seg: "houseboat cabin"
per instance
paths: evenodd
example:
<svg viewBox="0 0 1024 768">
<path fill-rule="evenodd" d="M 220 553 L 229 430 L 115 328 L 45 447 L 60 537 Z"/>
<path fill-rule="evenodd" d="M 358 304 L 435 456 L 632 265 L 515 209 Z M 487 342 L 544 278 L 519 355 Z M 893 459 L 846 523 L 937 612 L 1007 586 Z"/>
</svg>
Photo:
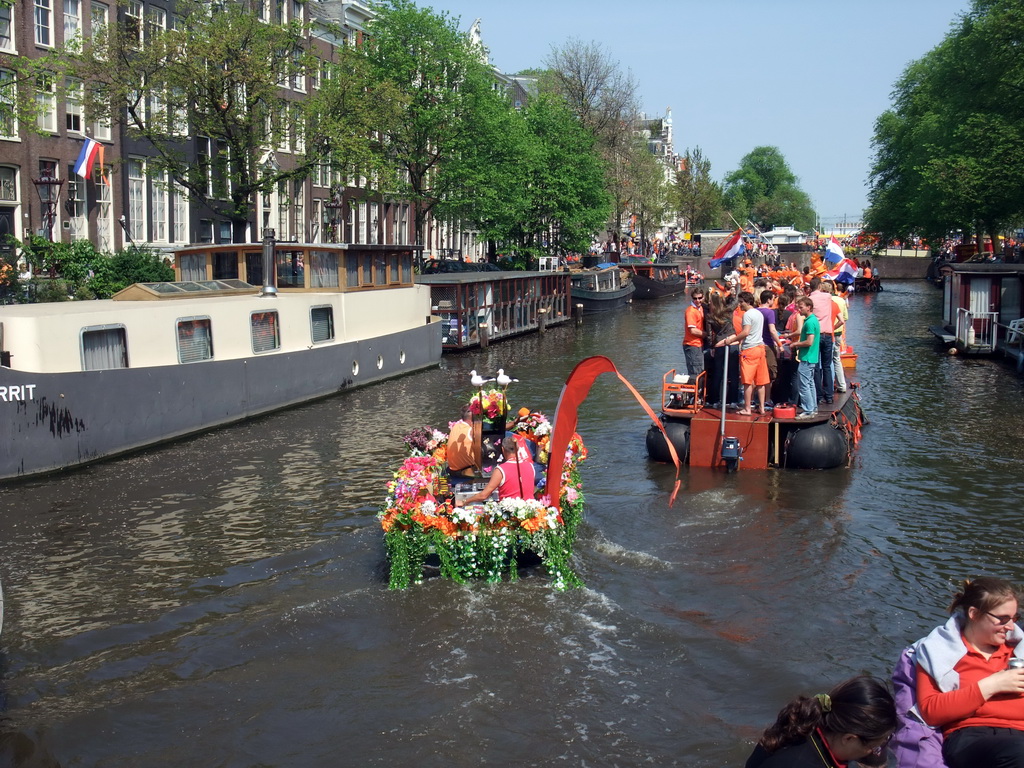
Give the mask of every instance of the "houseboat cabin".
<svg viewBox="0 0 1024 768">
<path fill-rule="evenodd" d="M 1022 283 L 1024 279 L 1024 265 L 996 263 L 947 263 L 943 268 L 946 274 L 943 289 L 943 330 L 946 335 L 936 334 L 955 345 L 959 351 L 969 354 L 991 354 L 1004 347 L 1007 340 L 1016 343 L 1014 323 L 1022 318 Z"/>
</svg>

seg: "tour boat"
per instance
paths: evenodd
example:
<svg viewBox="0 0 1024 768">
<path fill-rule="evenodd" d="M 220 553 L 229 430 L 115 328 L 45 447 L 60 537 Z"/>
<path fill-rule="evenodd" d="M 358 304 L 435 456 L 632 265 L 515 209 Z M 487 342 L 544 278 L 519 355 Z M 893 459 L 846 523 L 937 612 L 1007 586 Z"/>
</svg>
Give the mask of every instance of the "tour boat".
<svg viewBox="0 0 1024 768">
<path fill-rule="evenodd" d="M 198 245 L 175 252 L 177 282 L 134 284 L 107 300 L 0 306 L 0 431 L 8 438 L 0 443 L 0 480 L 59 470 L 162 442 L 438 364 L 441 356 L 441 323 L 431 316 L 430 289 L 413 284 L 413 250 L 410 246 L 293 244 Z"/>
<path fill-rule="evenodd" d="M 732 410 L 708 407 L 706 400 L 706 371 L 692 378 L 673 369 L 664 374 L 662 385 L 661 414 L 662 428 L 652 427 L 647 431 L 646 444 L 650 459 L 666 462 L 672 460 L 669 442 L 680 459 L 694 466 L 723 468 L 727 470 L 777 467 L 827 469 L 848 464 L 861 435 L 861 427 L 867 423 L 859 404 L 858 384 L 847 379 L 847 391 L 835 393 L 833 404 L 819 404 L 817 414 L 809 419 L 797 419 L 795 406 L 777 405 L 765 414 L 742 415 Z"/>
<path fill-rule="evenodd" d="M 637 300 L 651 300 L 680 294 L 686 291 L 688 284 L 687 278 L 680 270 L 679 264 L 660 264 L 648 262 L 641 263 L 626 263 L 621 266 L 629 271 L 635 288 L 633 298 Z"/>
</svg>

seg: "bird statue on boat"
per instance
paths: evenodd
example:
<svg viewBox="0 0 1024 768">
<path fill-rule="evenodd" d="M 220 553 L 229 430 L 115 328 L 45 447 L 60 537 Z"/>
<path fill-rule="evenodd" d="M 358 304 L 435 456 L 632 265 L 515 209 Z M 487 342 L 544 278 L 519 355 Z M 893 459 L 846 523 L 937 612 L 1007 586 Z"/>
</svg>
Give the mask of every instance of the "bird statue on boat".
<svg viewBox="0 0 1024 768">
<path fill-rule="evenodd" d="M 474 387 L 481 388 L 485 382 L 485 379 L 477 373 L 475 369 L 470 371 L 471 377 L 471 383 Z"/>
</svg>

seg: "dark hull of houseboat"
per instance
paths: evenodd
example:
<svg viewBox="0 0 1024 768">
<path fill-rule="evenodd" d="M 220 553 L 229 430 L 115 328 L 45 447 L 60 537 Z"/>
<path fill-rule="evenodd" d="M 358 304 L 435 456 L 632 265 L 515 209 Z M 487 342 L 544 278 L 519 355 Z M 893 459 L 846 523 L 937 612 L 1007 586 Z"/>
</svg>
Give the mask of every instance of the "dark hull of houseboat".
<svg viewBox="0 0 1024 768">
<path fill-rule="evenodd" d="M 637 300 L 652 300 L 675 295 L 685 292 L 687 288 L 686 278 L 678 275 L 673 279 L 660 280 L 639 274 L 634 274 L 631 279 L 635 286 L 635 291 L 633 298 Z"/>
<path fill-rule="evenodd" d="M 0 430 L 7 438 L 0 443 L 0 481 L 70 468 L 235 422 L 439 364 L 441 353 L 441 325 L 437 321 L 388 335 L 291 352 L 181 365 L 43 374 L 0 368 L 0 385 L 6 397 L 0 401 Z"/>
<path fill-rule="evenodd" d="M 573 304 L 582 304 L 584 313 L 592 313 L 613 310 L 623 307 L 631 301 L 636 290 L 634 285 L 631 283 L 611 291 L 600 291 L 578 288 L 574 285 L 571 290 L 571 296 Z"/>
</svg>

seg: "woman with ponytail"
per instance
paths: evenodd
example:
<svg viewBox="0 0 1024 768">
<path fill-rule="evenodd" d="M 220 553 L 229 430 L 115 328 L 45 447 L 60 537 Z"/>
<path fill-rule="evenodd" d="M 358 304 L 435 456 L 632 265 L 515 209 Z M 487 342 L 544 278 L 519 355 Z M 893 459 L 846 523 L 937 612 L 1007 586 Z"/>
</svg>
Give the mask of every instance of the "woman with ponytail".
<svg viewBox="0 0 1024 768">
<path fill-rule="evenodd" d="M 886 766 L 886 748 L 897 724 L 896 710 L 893 698 L 885 684 L 875 678 L 863 675 L 842 682 L 827 693 L 810 697 L 800 696 L 789 703 L 780 712 L 775 723 L 765 731 L 746 763 L 746 768 L 843 768 L 854 759 L 862 766 Z"/>
<path fill-rule="evenodd" d="M 946 624 L 935 629 L 915 646 L 917 705 L 925 722 L 941 729 L 944 737 L 943 756 L 949 768 L 1024 768 L 1024 669 L 1016 665 L 1024 663 L 1023 633 L 1018 626 L 1018 598 L 1016 589 L 1008 582 L 997 578 L 984 577 L 965 581 L 949 607 L 951 617 Z"/>
</svg>

